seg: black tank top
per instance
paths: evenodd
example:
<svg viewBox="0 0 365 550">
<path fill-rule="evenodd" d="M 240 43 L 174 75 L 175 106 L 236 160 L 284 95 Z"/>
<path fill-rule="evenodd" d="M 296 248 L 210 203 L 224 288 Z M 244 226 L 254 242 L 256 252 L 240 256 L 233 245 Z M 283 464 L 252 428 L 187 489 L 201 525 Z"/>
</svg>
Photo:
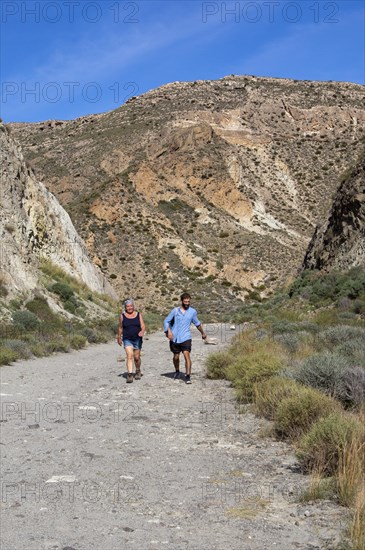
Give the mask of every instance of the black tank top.
<svg viewBox="0 0 365 550">
<path fill-rule="evenodd" d="M 123 321 L 122 319 L 123 335 L 123 339 L 130 340 L 135 340 L 139 338 L 138 334 L 141 330 L 140 315 L 138 311 L 136 318 L 128 318 L 122 313 Z"/>
</svg>

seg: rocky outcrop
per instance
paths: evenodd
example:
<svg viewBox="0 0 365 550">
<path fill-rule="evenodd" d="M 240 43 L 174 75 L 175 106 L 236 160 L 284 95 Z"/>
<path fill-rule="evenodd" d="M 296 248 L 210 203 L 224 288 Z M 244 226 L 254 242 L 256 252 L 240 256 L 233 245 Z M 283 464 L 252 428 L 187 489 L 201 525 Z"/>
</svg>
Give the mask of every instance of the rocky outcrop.
<svg viewBox="0 0 365 550">
<path fill-rule="evenodd" d="M 334 269 L 345 270 L 357 266 L 365 267 L 365 152 L 354 168 L 344 178 L 337 192 L 327 220 L 323 224 L 318 226 L 308 248 L 303 265 L 304 269 Z"/>
<path fill-rule="evenodd" d="M 114 291 L 98 268 L 90 260 L 84 243 L 77 233 L 68 214 L 53 195 L 35 176 L 31 169 L 27 167 L 20 148 L 10 136 L 4 125 L 0 124 L 1 167 L 0 216 L 0 226 L 1 246 L 0 250 L 2 283 L 8 288 L 9 296 L 31 290 L 40 285 L 39 260 L 42 258 L 50 260 L 65 271 L 87 285 L 91 290 L 116 296 Z"/>
</svg>

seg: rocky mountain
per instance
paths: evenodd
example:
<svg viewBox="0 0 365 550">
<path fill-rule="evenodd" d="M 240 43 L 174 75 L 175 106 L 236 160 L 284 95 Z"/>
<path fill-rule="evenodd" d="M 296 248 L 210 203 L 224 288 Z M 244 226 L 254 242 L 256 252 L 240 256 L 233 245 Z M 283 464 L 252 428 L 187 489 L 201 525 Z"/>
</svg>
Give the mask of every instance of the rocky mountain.
<svg viewBox="0 0 365 550">
<path fill-rule="evenodd" d="M 318 226 L 308 248 L 303 265 L 307 269 L 334 269 L 345 270 L 355 266 L 361 266 L 365 268 L 365 153 L 364 151 L 355 167 L 346 174 L 336 193 L 335 198 L 326 221 L 322 225 Z"/>
<path fill-rule="evenodd" d="M 147 307 L 163 310 L 185 289 L 191 290 L 198 309 L 216 314 L 237 306 L 247 295 L 266 295 L 277 285 L 297 272 L 317 224 L 325 218 L 344 173 L 353 167 L 362 149 L 365 135 L 364 86 L 349 83 L 300 81 L 232 75 L 216 81 L 178 82 L 166 85 L 134 98 L 114 111 L 73 120 L 10 125 L 14 135 L 22 145 L 27 161 L 68 212 L 90 255 L 120 294 L 131 294 Z"/>
<path fill-rule="evenodd" d="M 93 291 L 108 294 L 116 298 L 116 293 L 98 268 L 89 259 L 85 245 L 77 233 L 68 214 L 49 190 L 35 176 L 32 170 L 26 165 L 20 148 L 9 135 L 5 126 L 0 123 L 1 164 L 0 217 L 0 226 L 1 246 L 0 244 L 2 294 L 10 298 L 29 295 L 36 289 L 42 289 L 41 274 L 39 267 L 41 259 L 48 260 L 89 287 Z M 51 302 L 56 310 L 60 309 L 50 296 Z"/>
</svg>

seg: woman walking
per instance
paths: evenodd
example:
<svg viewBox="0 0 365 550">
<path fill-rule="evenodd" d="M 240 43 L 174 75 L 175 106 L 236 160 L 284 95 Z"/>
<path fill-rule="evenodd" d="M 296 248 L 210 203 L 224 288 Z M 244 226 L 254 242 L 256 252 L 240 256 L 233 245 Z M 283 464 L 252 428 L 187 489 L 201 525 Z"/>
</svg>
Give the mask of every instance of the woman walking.
<svg viewBox="0 0 365 550">
<path fill-rule="evenodd" d="M 117 342 L 121 346 L 122 342 L 126 353 L 127 365 L 127 383 L 133 383 L 133 361 L 135 366 L 135 380 L 140 380 L 142 375 L 141 370 L 141 360 L 140 355 L 143 339 L 145 332 L 145 325 L 141 313 L 136 311 L 133 299 L 127 299 L 124 303 L 125 310 L 120 316 Z"/>
</svg>

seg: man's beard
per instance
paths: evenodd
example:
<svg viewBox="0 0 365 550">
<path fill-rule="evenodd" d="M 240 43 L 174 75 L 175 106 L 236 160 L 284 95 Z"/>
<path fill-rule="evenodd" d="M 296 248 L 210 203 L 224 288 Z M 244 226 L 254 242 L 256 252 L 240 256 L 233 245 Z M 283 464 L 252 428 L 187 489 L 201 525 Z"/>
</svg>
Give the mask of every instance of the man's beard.
<svg viewBox="0 0 365 550">
<path fill-rule="evenodd" d="M 183 303 L 182 302 L 182 307 L 187 310 L 190 306 L 190 304 L 186 305 Z"/>
</svg>

